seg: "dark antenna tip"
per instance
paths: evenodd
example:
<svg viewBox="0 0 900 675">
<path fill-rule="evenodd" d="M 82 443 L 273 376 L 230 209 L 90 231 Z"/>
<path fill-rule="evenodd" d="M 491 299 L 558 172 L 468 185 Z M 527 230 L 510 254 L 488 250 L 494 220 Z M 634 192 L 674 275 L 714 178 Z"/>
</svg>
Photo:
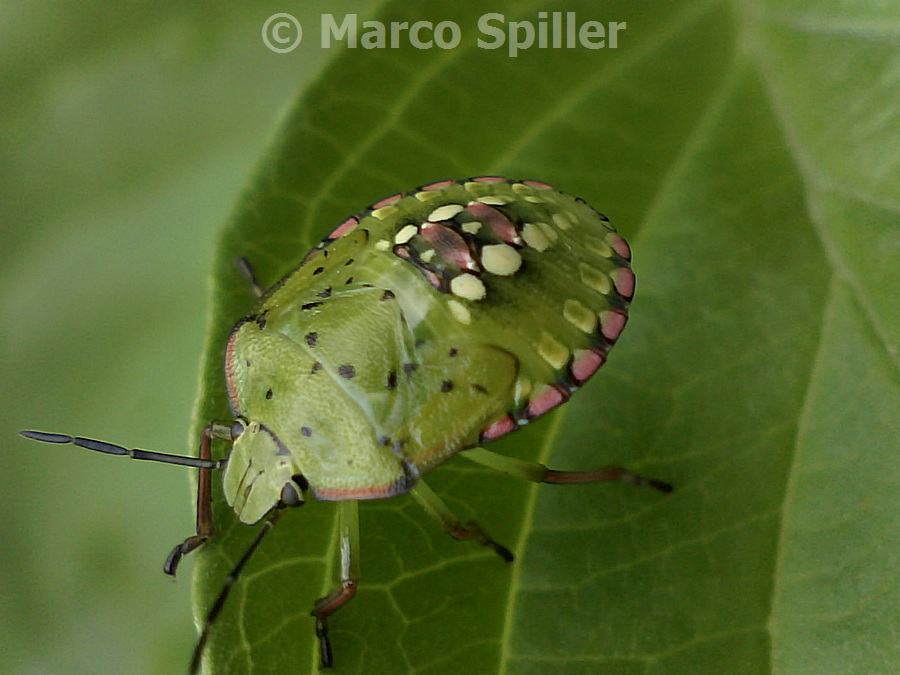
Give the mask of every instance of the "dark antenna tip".
<svg viewBox="0 0 900 675">
<path fill-rule="evenodd" d="M 65 444 L 73 442 L 73 437 L 63 434 L 54 433 L 31 430 L 22 430 L 18 432 L 22 436 L 31 440 L 48 443 Z"/>
</svg>

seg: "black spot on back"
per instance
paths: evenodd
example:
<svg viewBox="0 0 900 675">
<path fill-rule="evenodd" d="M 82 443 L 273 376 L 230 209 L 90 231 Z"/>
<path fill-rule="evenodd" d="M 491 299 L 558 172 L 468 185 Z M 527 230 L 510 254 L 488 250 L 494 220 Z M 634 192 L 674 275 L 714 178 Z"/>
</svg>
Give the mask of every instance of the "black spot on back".
<svg viewBox="0 0 900 675">
<path fill-rule="evenodd" d="M 309 347 L 315 347 L 317 343 L 318 337 L 317 332 L 311 332 L 306 334 L 305 339 L 306 342 Z"/>
<path fill-rule="evenodd" d="M 355 375 L 355 366 L 347 364 L 343 364 L 338 367 L 338 372 L 340 376 L 347 380 L 352 379 Z"/>
</svg>

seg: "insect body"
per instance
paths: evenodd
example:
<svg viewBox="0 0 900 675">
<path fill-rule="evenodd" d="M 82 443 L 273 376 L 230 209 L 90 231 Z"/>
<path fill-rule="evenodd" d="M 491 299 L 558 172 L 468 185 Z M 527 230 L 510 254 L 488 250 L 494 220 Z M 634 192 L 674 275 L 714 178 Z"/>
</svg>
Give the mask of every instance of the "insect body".
<svg viewBox="0 0 900 675">
<path fill-rule="evenodd" d="M 624 480 L 669 491 L 671 486 L 613 467 L 587 472 L 562 472 L 490 452 L 480 447 L 558 406 L 598 370 L 623 329 L 634 288 L 629 247 L 604 217 L 582 202 L 538 182 L 479 176 L 465 181 L 443 181 L 385 199 L 341 224 L 294 270 L 262 295 L 249 315 L 237 322 L 226 345 L 225 375 L 235 420 L 211 423 L 203 432 L 198 458 L 180 458 L 54 434 L 22 432 L 35 440 L 76 444 L 96 450 L 200 467 L 197 533 L 174 548 L 164 569 L 173 574 L 181 557 L 212 536 L 210 473 L 224 468 L 224 496 L 243 523 L 266 522 L 211 609 L 196 650 L 193 668 L 198 668 L 206 638 L 236 576 L 283 508 L 302 505 L 307 496 L 341 503 L 342 585 L 313 606 L 323 666 L 332 664 L 328 616 L 353 597 L 359 579 L 357 501 L 410 493 L 457 539 L 473 538 L 512 561 L 512 554 L 474 525 L 463 526 L 420 476 L 456 452 L 498 470 L 538 482 L 561 483 Z M 214 438 L 233 443 L 227 460 L 212 460 L 210 445 Z"/>
</svg>

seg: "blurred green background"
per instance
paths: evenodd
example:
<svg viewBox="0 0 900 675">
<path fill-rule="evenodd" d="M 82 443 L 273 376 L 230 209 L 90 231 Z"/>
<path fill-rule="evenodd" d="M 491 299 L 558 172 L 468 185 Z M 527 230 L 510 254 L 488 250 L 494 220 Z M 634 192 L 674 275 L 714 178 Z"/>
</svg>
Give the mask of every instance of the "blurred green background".
<svg viewBox="0 0 900 675">
<path fill-rule="evenodd" d="M 292 11 L 302 22 L 323 12 L 365 11 L 375 3 L 321 1 L 300 3 L 140 2 L 3 2 L 0 7 L 0 235 L 2 242 L 2 422 L 0 428 L 0 673 L 182 673 L 195 636 L 190 616 L 190 561 L 174 584 L 160 572 L 165 554 L 193 528 L 193 505 L 185 470 L 96 455 L 70 446 L 39 446 L 15 435 L 21 427 L 59 431 L 174 453 L 192 452 L 187 443 L 205 326 L 209 271 L 215 239 L 268 140 L 283 108 L 336 51 L 305 47 L 287 55 L 273 54 L 261 43 L 261 25 L 273 12 Z"/>
<path fill-rule="evenodd" d="M 454 672 L 458 665 L 447 609 L 467 628 L 490 624 L 468 657 L 489 665 L 501 659 L 510 673 L 635 672 L 896 672 L 897 652 L 897 368 L 898 138 L 896 20 L 887 3 L 804 0 L 757 2 L 597 3 L 599 14 L 629 20 L 629 48 L 593 62 L 572 54 L 532 51 L 517 60 L 473 47 L 456 53 L 348 50 L 287 117 L 283 111 L 341 50 L 319 50 L 314 29 L 322 12 L 375 12 L 376 2 L 218 3 L 0 3 L 0 202 L 2 342 L 0 673 L 182 673 L 192 645 L 189 560 L 176 584 L 161 574 L 162 559 L 193 527 L 193 505 L 185 470 L 27 442 L 14 433 L 23 427 L 66 432 L 167 452 L 194 452 L 187 442 L 206 322 L 210 268 L 218 232 L 232 213 L 230 232 L 219 246 L 219 330 L 238 315 L 245 290 L 224 262 L 252 248 L 257 270 L 272 279 L 295 259 L 291 247 L 380 195 L 427 180 L 488 170 L 540 177 L 607 210 L 635 246 L 639 291 L 627 337 L 602 375 L 559 414 L 518 435 L 506 447 L 546 438 L 541 455 L 585 467 L 602 447 L 608 461 L 665 461 L 662 476 L 679 484 L 665 506 L 634 493 L 543 490 L 525 510 L 468 469 L 435 471 L 435 486 L 505 502 L 489 519 L 525 522 L 513 580 L 498 566 L 445 572 L 444 562 L 471 555 L 437 533 L 424 552 L 397 503 L 367 504 L 366 587 L 340 617 L 345 661 L 393 672 L 404 662 Z M 237 649 L 242 663 L 297 659 L 297 625 L 311 650 L 308 604 L 293 601 L 314 589 L 289 566 L 263 579 L 247 614 L 223 613 L 217 654 L 228 658 L 229 630 L 259 633 Z M 296 53 L 276 55 L 262 45 L 260 27 L 275 12 L 291 12 L 312 29 Z M 274 567 L 310 527 L 288 518 L 254 562 L 257 570 Z M 480 593 L 471 570 L 491 569 L 504 605 L 460 601 L 461 592 Z M 469 17 L 497 8 L 532 17 L 544 3 L 453 4 Z M 437 1 L 390 6 L 391 16 L 434 11 Z M 207 550 L 203 561 L 227 561 L 228 534 Z M 586 1 L 548 3 L 547 8 L 595 11 Z M 409 583 L 392 585 L 394 625 L 383 600 L 399 573 Z M 396 636 L 399 621 L 415 622 L 417 630 Z M 212 568 L 206 590 L 217 589 L 221 574 Z M 222 381 L 209 377 L 214 398 Z"/>
</svg>

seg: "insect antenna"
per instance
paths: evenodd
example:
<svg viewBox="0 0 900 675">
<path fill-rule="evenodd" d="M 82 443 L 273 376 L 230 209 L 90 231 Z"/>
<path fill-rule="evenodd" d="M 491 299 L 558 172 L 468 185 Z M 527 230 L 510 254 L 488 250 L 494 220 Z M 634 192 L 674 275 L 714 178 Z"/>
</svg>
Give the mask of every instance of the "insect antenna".
<svg viewBox="0 0 900 675">
<path fill-rule="evenodd" d="M 190 675 L 194 675 L 199 672 L 203 653 L 211 628 L 217 618 L 225 603 L 232 587 L 238 578 L 242 570 L 262 541 L 264 537 L 274 526 L 280 511 L 276 510 L 262 525 L 252 541 L 228 575 L 218 595 L 207 613 L 199 638 L 195 646 L 189 671 Z"/>
<path fill-rule="evenodd" d="M 151 461 L 204 469 L 223 469 L 227 460 L 212 460 L 189 456 L 176 455 L 138 449 L 129 449 L 125 447 L 102 441 L 80 437 L 73 437 L 68 435 L 30 430 L 23 430 L 18 433 L 24 437 L 36 441 L 53 444 L 73 444 L 79 447 L 107 454 L 115 455 L 128 456 L 133 459 Z"/>
</svg>

